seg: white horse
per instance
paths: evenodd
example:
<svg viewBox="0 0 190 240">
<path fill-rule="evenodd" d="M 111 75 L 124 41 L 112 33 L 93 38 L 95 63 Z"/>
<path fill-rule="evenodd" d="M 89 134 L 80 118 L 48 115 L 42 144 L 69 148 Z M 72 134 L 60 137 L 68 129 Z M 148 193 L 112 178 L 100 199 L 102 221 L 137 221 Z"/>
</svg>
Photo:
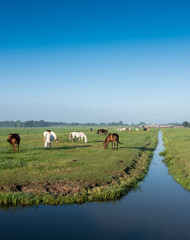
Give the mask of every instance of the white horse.
<svg viewBox="0 0 190 240">
<path fill-rule="evenodd" d="M 124 128 L 116 128 L 118 129 L 116 130 L 121 132 L 122 131 L 126 131 L 128 129 Z"/>
<path fill-rule="evenodd" d="M 81 132 L 71 132 L 69 136 L 69 140 L 71 141 L 71 139 L 74 143 L 75 136 L 77 138 L 79 138 L 78 142 L 81 141 L 81 143 L 84 137 L 85 143 L 87 143 L 87 137 L 85 133 Z"/>
<path fill-rule="evenodd" d="M 138 133 L 139 129 L 138 128 L 135 129 Z"/>
<path fill-rule="evenodd" d="M 49 130 L 48 130 L 43 133 L 44 137 L 44 147 L 47 148 L 51 148 L 52 147 L 52 143 L 55 138 L 55 142 L 57 143 L 58 141 L 58 139 L 55 133 Z"/>
</svg>

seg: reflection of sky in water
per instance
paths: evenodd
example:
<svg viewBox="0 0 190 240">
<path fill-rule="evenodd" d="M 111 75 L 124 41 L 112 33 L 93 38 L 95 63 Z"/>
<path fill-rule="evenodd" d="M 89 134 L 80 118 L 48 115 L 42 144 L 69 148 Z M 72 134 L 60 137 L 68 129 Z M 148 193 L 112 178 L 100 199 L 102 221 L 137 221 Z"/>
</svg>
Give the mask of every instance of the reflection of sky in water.
<svg viewBox="0 0 190 240">
<path fill-rule="evenodd" d="M 141 185 L 139 190 L 132 191 L 125 197 L 119 201 L 104 203 L 89 203 L 81 205 L 55 206 L 41 206 L 38 208 L 26 208 L 15 211 L 8 210 L 7 212 L 2 210 L 0 212 L 0 221 L 1 235 L 11 239 L 16 236 L 22 238 L 32 239 L 35 237 L 46 239 L 98 239 L 187 239 L 190 235 L 189 229 L 190 211 L 190 193 L 177 184 L 167 172 L 166 166 L 161 162 L 162 157 L 157 154 L 163 150 L 161 134 L 159 136 L 160 140 L 147 176 Z"/>
</svg>

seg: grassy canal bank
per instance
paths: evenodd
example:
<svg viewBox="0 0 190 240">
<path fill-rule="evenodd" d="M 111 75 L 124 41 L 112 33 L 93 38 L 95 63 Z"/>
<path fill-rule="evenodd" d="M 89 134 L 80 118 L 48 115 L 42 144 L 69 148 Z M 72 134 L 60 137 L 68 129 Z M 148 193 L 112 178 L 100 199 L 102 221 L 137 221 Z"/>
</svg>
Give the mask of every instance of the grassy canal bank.
<svg viewBox="0 0 190 240">
<path fill-rule="evenodd" d="M 50 129 L 54 131 L 59 139 L 58 143 L 53 142 L 53 149 L 44 149 L 43 144 L 43 133 L 45 129 L 41 128 L 20 128 L 18 129 L 1 129 L 0 142 L 0 205 L 7 205 L 9 204 L 16 205 L 54 204 L 73 203 L 82 203 L 88 201 L 101 201 L 117 199 L 123 196 L 132 189 L 136 187 L 140 180 L 142 180 L 147 172 L 152 157 L 153 151 L 157 144 L 157 138 L 158 130 L 152 129 L 148 132 L 138 131 L 140 132 L 122 132 L 118 133 L 123 144 L 119 146 L 119 150 L 111 151 L 111 144 L 106 151 L 102 146 L 106 136 L 96 134 L 96 130 L 90 133 L 89 128 L 74 129 L 62 128 Z M 19 134 L 21 138 L 20 152 L 13 154 L 10 145 L 6 140 L 10 132 Z M 88 139 L 88 143 L 70 142 L 68 138 L 69 134 L 72 130 L 85 132 Z M 110 129 L 109 132 L 116 132 L 116 129 Z"/>
<path fill-rule="evenodd" d="M 168 167 L 170 173 L 176 181 L 176 182 L 180 183 L 183 187 L 189 190 L 190 190 L 190 137 L 190 129 L 188 128 L 185 128 L 181 129 L 164 129 L 162 130 L 163 134 L 164 142 L 166 149 L 162 154 L 165 158 L 165 161 Z"/>
</svg>

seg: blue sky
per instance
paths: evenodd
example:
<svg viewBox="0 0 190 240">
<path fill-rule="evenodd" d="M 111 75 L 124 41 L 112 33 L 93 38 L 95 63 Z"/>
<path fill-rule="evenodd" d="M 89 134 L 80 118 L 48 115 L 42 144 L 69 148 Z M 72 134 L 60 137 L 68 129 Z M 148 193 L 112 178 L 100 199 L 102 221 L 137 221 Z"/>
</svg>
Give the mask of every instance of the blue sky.
<svg viewBox="0 0 190 240">
<path fill-rule="evenodd" d="M 75 122 L 103 122 L 122 121 L 128 123 L 144 121 L 148 123 L 153 122 L 175 122 L 190 121 L 190 66 L 190 17 L 189 13 L 190 5 L 189 1 L 167 1 L 117 0 L 101 1 L 97 0 L 81 1 L 64 0 L 60 1 L 29 1 L 7 1 L 0 1 L 0 75 L 1 83 L 0 106 L 0 121 L 9 120 L 39 120 Z"/>
</svg>

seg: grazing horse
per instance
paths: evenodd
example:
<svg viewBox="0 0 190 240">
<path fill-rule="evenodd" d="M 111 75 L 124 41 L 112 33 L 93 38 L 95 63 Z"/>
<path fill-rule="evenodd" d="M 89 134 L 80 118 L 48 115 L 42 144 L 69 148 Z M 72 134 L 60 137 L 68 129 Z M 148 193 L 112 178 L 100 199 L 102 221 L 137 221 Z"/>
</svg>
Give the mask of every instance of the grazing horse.
<svg viewBox="0 0 190 240">
<path fill-rule="evenodd" d="M 123 131 L 127 131 L 129 129 L 127 128 L 117 128 L 117 131 L 121 131 L 119 132 Z"/>
<path fill-rule="evenodd" d="M 142 129 L 145 131 L 149 131 L 149 128 L 145 127 Z"/>
<path fill-rule="evenodd" d="M 119 135 L 115 133 L 111 134 L 109 134 L 105 140 L 104 143 L 104 149 L 108 148 L 109 142 L 112 142 L 112 148 L 114 151 L 115 149 L 115 142 L 117 142 L 117 151 L 118 149 L 118 143 L 121 144 L 123 144 L 119 142 Z M 114 143 L 114 150 L 113 148 L 113 142 Z"/>
<path fill-rule="evenodd" d="M 43 133 L 44 137 L 44 147 L 47 148 L 51 148 L 52 147 L 52 143 L 55 138 L 55 141 L 57 144 L 58 140 L 58 139 L 56 135 L 53 131 L 48 130 Z"/>
<path fill-rule="evenodd" d="M 130 128 L 126 128 L 126 131 L 131 132 L 132 132 L 132 129 Z"/>
<path fill-rule="evenodd" d="M 19 151 L 20 137 L 19 135 L 15 133 L 16 134 L 10 134 L 7 140 L 12 146 L 12 152 L 16 152 L 16 145 L 18 145 L 18 153 Z"/>
<path fill-rule="evenodd" d="M 107 135 L 108 131 L 109 130 L 102 129 L 98 129 L 97 132 L 97 134 L 102 133 L 103 136 L 103 134 Z"/>
<path fill-rule="evenodd" d="M 90 127 L 90 131 L 93 132 L 93 129 L 91 128 Z"/>
<path fill-rule="evenodd" d="M 135 129 L 138 133 L 139 129 L 138 128 Z"/>
<path fill-rule="evenodd" d="M 72 139 L 72 142 L 75 142 L 75 137 L 80 139 L 78 141 L 78 142 L 81 141 L 82 143 L 83 137 L 86 144 L 87 142 L 87 137 L 85 133 L 81 132 L 71 132 L 69 136 L 69 140 L 71 141 Z"/>
<path fill-rule="evenodd" d="M 96 133 L 98 134 L 103 133 L 104 129 L 98 129 Z"/>
</svg>

